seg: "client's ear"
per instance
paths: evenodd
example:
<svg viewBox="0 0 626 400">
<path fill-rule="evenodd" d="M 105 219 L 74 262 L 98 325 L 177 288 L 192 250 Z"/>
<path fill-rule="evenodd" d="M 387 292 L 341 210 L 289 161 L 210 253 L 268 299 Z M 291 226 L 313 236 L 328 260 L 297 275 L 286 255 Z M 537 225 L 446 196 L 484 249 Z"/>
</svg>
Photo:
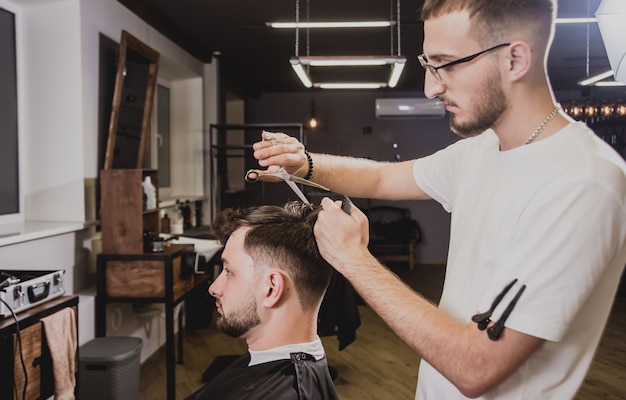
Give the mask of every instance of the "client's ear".
<svg viewBox="0 0 626 400">
<path fill-rule="evenodd" d="M 287 283 L 286 278 L 282 272 L 277 270 L 271 270 L 266 276 L 266 290 L 265 288 L 264 298 L 262 302 L 263 306 L 269 308 L 274 307 L 278 304 L 285 294 Z"/>
</svg>

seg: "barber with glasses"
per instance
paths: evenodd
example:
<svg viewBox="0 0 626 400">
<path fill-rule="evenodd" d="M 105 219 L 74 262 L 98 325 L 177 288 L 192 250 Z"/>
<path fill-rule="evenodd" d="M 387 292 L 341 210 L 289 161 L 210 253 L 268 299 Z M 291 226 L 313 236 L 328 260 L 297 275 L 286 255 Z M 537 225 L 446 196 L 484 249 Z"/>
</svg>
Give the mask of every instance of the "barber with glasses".
<svg viewBox="0 0 626 400">
<path fill-rule="evenodd" d="M 423 54 L 418 58 L 425 71 L 425 95 L 442 101 L 450 115 L 450 128 L 463 139 L 431 155 L 412 161 L 389 163 L 323 154 L 309 154 L 297 140 L 281 141 L 286 134 L 265 132 L 253 149 L 261 167 L 271 172 L 282 166 L 289 172 L 351 197 L 397 200 L 437 200 L 451 215 L 451 232 L 444 289 L 438 308 L 409 288 L 368 252 L 368 220 L 356 207 L 348 216 L 338 204 L 325 197 L 314 231 L 322 256 L 351 282 L 363 298 L 421 359 L 416 394 L 417 399 L 573 399 L 587 372 L 603 332 L 626 260 L 626 165 L 621 157 L 583 123 L 570 120 L 555 100 L 546 71 L 546 61 L 554 31 L 555 0 L 426 0 L 421 15 L 424 22 Z"/>
</svg>

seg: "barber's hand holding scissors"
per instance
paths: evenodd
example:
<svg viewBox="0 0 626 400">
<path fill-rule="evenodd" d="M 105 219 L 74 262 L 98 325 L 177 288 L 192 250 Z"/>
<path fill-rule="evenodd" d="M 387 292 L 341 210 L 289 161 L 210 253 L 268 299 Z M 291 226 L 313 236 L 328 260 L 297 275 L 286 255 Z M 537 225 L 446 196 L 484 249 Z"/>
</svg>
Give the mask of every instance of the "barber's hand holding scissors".
<svg viewBox="0 0 626 400">
<path fill-rule="evenodd" d="M 266 171 L 258 170 L 259 177 L 264 181 L 277 181 L 279 179 L 268 177 L 263 178 L 264 172 L 269 173 L 276 173 L 281 166 L 289 173 L 303 178 L 308 170 L 308 163 L 306 155 L 304 153 L 304 145 L 295 138 L 282 133 L 262 131 L 262 140 L 253 144 L 254 156 L 259 162 L 260 167 L 267 167 Z"/>
<path fill-rule="evenodd" d="M 369 226 L 367 218 L 360 210 L 353 206 L 351 201 L 345 196 L 343 200 L 339 200 L 335 202 L 329 198 L 324 198 L 321 203 L 323 210 L 319 215 L 314 230 L 319 249 L 322 256 L 341 273 L 345 275 L 346 266 L 357 265 L 354 260 L 362 260 L 364 256 L 369 259 L 373 258 L 367 247 L 369 240 Z M 258 160 L 261 167 L 266 167 L 266 170 L 255 170 L 262 181 L 278 181 L 281 179 L 267 175 L 277 173 L 282 166 L 289 174 L 304 177 L 309 168 L 308 161 L 304 151 L 304 145 L 295 138 L 282 133 L 262 131 L 262 140 L 253 145 L 254 157 Z"/>
<path fill-rule="evenodd" d="M 345 276 L 350 266 L 360 266 L 359 260 L 369 259 L 373 258 L 368 249 L 369 235 L 369 226 L 367 218 L 357 207 L 352 206 L 350 215 L 341 209 L 342 203 L 326 197 L 321 200 L 322 211 L 318 214 L 318 218 L 314 228 L 314 232 L 320 253 L 324 259 Z"/>
</svg>

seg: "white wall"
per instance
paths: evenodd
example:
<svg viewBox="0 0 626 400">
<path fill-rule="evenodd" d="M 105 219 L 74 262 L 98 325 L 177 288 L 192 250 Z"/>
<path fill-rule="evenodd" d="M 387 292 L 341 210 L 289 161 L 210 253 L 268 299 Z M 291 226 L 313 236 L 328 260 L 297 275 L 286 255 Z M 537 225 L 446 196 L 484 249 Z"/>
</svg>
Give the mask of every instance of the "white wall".
<svg viewBox="0 0 626 400">
<path fill-rule="evenodd" d="M 83 105 L 81 91 L 80 25 L 78 0 L 42 2 L 35 6 L 22 7 L 17 17 L 18 87 L 20 132 L 25 158 L 21 163 L 23 180 L 21 186 L 25 204 L 25 216 L 27 220 L 48 221 L 84 221 L 84 213 L 82 153 L 83 144 L 82 127 Z M 18 5 L 31 3 L 26 1 L 14 1 Z"/>
<path fill-rule="evenodd" d="M 115 0 L 0 0 L 0 6 L 16 14 L 18 59 L 18 78 L 21 188 L 24 198 L 26 220 L 86 222 L 95 217 L 95 182 L 98 175 L 98 108 L 101 97 L 99 93 L 99 37 L 101 33 L 118 42 L 123 28 L 160 53 L 160 73 L 174 84 L 173 97 L 177 103 L 172 127 L 178 147 L 172 159 L 178 174 L 174 183 L 189 194 L 203 195 L 204 168 L 202 147 L 204 127 L 217 120 L 217 68 L 201 63 L 145 23 Z M 79 345 L 94 338 L 95 259 L 100 250 L 99 236 L 92 226 L 82 230 L 20 243 L 0 244 L 0 268 L 43 269 L 66 269 L 66 293 L 82 295 L 79 304 Z M 129 305 L 109 310 L 121 327 L 112 334 L 142 337 L 144 341 L 141 359 L 145 359 L 164 342 L 164 329 L 161 317 L 156 312 L 148 318 L 139 318 Z"/>
<path fill-rule="evenodd" d="M 203 185 L 204 176 L 203 169 L 196 167 L 203 164 L 203 143 L 204 133 L 202 117 L 203 100 L 202 89 L 202 79 L 198 78 L 173 81 L 171 88 L 171 96 L 170 100 L 171 108 L 171 158 L 178 161 L 171 165 L 172 183 L 172 196 L 200 196 L 204 194 Z"/>
</svg>

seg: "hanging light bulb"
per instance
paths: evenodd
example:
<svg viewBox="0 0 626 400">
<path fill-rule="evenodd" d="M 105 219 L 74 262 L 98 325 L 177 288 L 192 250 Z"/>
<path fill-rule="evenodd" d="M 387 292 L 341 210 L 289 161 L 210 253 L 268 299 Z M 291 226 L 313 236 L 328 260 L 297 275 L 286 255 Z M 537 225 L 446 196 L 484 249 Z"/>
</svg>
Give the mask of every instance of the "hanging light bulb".
<svg viewBox="0 0 626 400">
<path fill-rule="evenodd" d="M 581 101 L 565 101 L 561 103 L 564 111 L 576 120 L 584 120 L 592 122 L 601 120 L 605 122 L 614 120 L 626 116 L 626 104 L 621 101 L 615 102 L 611 100 L 598 101 L 594 100 Z"/>
<path fill-rule="evenodd" d="M 570 109 L 570 114 L 572 117 L 577 118 L 581 117 L 583 113 L 583 107 L 579 105 L 573 105 Z"/>
<path fill-rule="evenodd" d="M 307 123 L 307 124 L 309 128 L 314 129 L 318 127 L 319 125 L 319 121 L 317 117 L 316 116 L 316 106 L 314 101 L 312 99 L 311 104 L 311 115 Z"/>
<path fill-rule="evenodd" d="M 614 106 L 611 104 L 603 104 L 600 109 L 600 113 L 602 116 L 603 117 L 611 117 L 613 113 L 614 109 Z"/>
<path fill-rule="evenodd" d="M 588 117 L 593 117 L 597 115 L 597 107 L 594 105 L 587 105 L 585 108 L 585 115 Z"/>
</svg>

